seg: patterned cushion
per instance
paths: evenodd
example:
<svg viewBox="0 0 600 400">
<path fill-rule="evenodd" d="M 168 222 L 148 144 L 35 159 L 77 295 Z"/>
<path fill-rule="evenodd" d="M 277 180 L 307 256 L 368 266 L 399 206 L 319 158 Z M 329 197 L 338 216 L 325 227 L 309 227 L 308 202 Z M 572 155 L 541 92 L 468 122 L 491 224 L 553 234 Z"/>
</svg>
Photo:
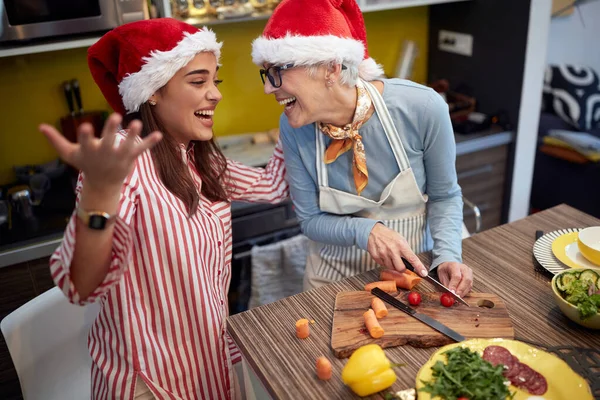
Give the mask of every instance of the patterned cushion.
<svg viewBox="0 0 600 400">
<path fill-rule="evenodd" d="M 543 103 L 544 111 L 554 113 L 576 129 L 583 131 L 588 131 L 600 127 L 600 79 L 597 73 L 591 68 L 571 65 L 551 65 L 546 68 L 544 80 L 543 97 Z"/>
</svg>

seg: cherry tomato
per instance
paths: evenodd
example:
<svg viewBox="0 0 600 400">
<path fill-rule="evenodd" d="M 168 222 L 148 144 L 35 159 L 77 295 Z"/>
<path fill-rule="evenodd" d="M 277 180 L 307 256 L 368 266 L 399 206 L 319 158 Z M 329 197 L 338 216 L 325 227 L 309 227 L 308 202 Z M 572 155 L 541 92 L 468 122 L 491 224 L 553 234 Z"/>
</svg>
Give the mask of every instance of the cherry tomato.
<svg viewBox="0 0 600 400">
<path fill-rule="evenodd" d="M 469 400 L 469 398 L 465 397 L 461 397 L 457 398 L 457 400 Z"/>
<path fill-rule="evenodd" d="M 449 294 L 447 293 L 445 293 L 441 295 L 440 300 L 441 304 L 446 307 L 451 307 L 454 303 L 455 301 L 453 297 Z"/>
<path fill-rule="evenodd" d="M 419 293 L 415 292 L 411 292 L 408 296 L 408 300 L 411 305 L 419 305 L 421 301 L 421 296 Z"/>
</svg>

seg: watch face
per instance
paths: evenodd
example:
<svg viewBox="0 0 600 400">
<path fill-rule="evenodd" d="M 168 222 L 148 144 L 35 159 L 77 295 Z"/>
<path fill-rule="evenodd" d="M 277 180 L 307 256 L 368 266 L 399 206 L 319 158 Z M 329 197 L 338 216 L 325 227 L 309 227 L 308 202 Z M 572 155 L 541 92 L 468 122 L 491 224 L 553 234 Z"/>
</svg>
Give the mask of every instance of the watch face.
<svg viewBox="0 0 600 400">
<path fill-rule="evenodd" d="M 91 215 L 89 219 L 89 226 L 92 230 L 93 229 L 101 230 L 105 228 L 107 220 L 106 217 L 99 215 Z"/>
</svg>

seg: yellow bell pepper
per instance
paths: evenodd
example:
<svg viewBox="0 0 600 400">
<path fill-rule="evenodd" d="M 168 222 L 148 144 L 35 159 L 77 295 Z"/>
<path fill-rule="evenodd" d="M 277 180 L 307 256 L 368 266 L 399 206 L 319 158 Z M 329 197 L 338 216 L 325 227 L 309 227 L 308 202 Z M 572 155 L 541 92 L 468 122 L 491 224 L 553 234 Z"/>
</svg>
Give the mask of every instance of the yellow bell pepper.
<svg viewBox="0 0 600 400">
<path fill-rule="evenodd" d="M 359 348 L 351 355 L 342 372 L 342 381 L 348 386 L 359 396 L 364 397 L 378 392 L 390 387 L 396 381 L 397 377 L 392 368 L 394 365 L 387 358 L 382 348 L 376 344 L 369 344 Z"/>
</svg>

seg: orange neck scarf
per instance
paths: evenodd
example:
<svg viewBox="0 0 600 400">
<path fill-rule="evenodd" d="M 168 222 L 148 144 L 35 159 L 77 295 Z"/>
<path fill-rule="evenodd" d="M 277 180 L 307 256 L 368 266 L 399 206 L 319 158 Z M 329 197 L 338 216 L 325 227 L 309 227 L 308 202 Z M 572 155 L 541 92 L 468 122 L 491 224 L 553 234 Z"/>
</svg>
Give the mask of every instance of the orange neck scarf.
<svg viewBox="0 0 600 400">
<path fill-rule="evenodd" d="M 355 186 L 359 196 L 366 186 L 368 182 L 368 174 L 366 162 L 366 157 L 362 138 L 359 133 L 359 129 L 366 121 L 368 112 L 371 106 L 372 102 L 362 82 L 357 82 L 357 103 L 352 123 L 339 127 L 329 124 L 324 124 L 318 121 L 318 126 L 321 131 L 332 139 L 332 140 L 325 152 L 324 159 L 325 164 L 333 163 L 340 155 L 353 148 L 353 173 Z"/>
</svg>

